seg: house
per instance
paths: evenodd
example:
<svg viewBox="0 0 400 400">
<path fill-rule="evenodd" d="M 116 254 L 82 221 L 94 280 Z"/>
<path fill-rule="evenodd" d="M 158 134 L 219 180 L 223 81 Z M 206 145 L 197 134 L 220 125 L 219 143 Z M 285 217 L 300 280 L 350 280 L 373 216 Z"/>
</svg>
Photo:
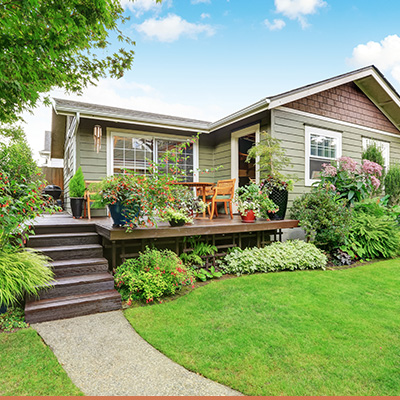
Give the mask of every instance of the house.
<svg viewBox="0 0 400 400">
<path fill-rule="evenodd" d="M 247 184 L 249 177 L 259 179 L 254 166 L 244 163 L 245 154 L 250 146 L 259 139 L 261 131 L 267 131 L 281 140 L 287 154 L 291 159 L 293 167 L 288 167 L 284 172 L 297 175 L 298 179 L 289 200 L 308 190 L 317 177 L 322 165 L 341 156 L 349 156 L 360 162 L 363 149 L 373 140 L 382 148 L 387 165 L 400 161 L 400 98 L 397 92 L 376 67 L 370 66 L 271 97 L 267 97 L 237 112 L 215 122 L 210 122 L 59 99 L 53 99 L 51 158 L 64 158 L 64 173 L 65 193 L 68 198 L 68 181 L 80 165 L 87 180 L 98 180 L 105 176 L 120 172 L 123 167 L 145 174 L 147 168 L 146 159 L 156 159 L 167 148 L 200 132 L 199 142 L 187 149 L 187 159 L 182 167 L 186 169 L 188 180 L 215 181 L 222 179 L 236 178 L 239 185 Z M 93 140 L 94 126 L 101 126 L 101 147 L 98 152 Z M 202 176 L 197 169 L 210 169 L 221 165 L 221 169 Z"/>
</svg>

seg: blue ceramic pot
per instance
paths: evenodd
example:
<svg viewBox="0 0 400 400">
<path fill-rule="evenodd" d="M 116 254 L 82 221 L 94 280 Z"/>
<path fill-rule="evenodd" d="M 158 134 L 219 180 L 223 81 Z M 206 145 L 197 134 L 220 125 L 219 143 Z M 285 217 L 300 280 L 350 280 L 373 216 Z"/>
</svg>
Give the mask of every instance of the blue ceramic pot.
<svg viewBox="0 0 400 400">
<path fill-rule="evenodd" d="M 108 205 L 113 222 L 113 227 L 121 227 L 126 224 L 131 222 L 128 213 L 136 210 L 135 216 L 139 216 L 139 205 L 137 204 L 127 205 L 120 202 L 116 202 L 115 204 L 110 204 Z"/>
</svg>

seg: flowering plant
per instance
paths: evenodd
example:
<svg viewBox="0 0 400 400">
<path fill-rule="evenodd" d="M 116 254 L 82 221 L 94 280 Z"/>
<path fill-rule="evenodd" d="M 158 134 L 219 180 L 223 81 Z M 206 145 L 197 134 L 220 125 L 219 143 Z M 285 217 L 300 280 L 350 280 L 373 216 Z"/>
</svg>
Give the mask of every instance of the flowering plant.
<svg viewBox="0 0 400 400">
<path fill-rule="evenodd" d="M 275 188 L 279 190 L 287 190 L 289 191 L 293 189 L 293 180 L 291 179 L 283 180 L 281 179 L 283 178 L 270 175 L 269 175 L 264 179 L 263 179 L 260 185 L 260 188 L 270 193 L 272 192 L 273 188 Z"/>
<path fill-rule="evenodd" d="M 173 221 L 178 222 L 183 221 L 186 223 L 193 223 L 193 217 L 192 217 L 188 214 L 187 210 L 182 209 L 178 210 L 171 207 L 167 207 L 169 208 L 166 208 L 162 215 L 161 219 L 165 221 Z"/>
<path fill-rule="evenodd" d="M 139 257 L 134 259 L 129 259 L 117 268 L 114 278 L 116 288 L 121 294 L 122 300 L 127 301 L 129 306 L 135 300 L 144 300 L 149 304 L 167 295 L 171 295 L 178 291 L 184 286 L 191 285 L 193 289 L 195 280 L 192 269 L 186 266 L 176 254 L 170 250 L 160 250 L 147 248 L 143 253 L 139 253 Z"/>
<path fill-rule="evenodd" d="M 361 165 L 349 157 L 342 157 L 328 164 L 323 164 L 323 168 L 320 181 L 315 185 L 322 187 L 329 191 L 333 191 L 337 195 L 339 199 L 343 199 L 347 200 L 349 205 L 370 197 L 374 195 L 380 186 L 380 178 L 382 174 L 382 166 L 374 162 L 367 160 L 363 160 Z"/>
<path fill-rule="evenodd" d="M 237 204 L 238 210 L 241 215 L 245 215 L 248 210 L 253 210 L 256 217 L 262 216 L 268 218 L 267 213 L 274 213 L 279 209 L 268 196 L 266 192 L 261 190 L 257 184 L 252 183 L 252 184 L 238 188 L 235 192 L 234 200 Z"/>
</svg>

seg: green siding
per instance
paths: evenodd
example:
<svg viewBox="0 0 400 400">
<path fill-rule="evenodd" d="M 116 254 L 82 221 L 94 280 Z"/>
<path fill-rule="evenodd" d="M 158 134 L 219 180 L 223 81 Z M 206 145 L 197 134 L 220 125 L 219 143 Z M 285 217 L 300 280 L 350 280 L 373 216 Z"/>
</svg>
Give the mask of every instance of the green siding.
<svg viewBox="0 0 400 400">
<path fill-rule="evenodd" d="M 199 176 L 199 182 L 209 182 L 207 181 L 215 182 L 215 173 L 212 171 L 214 167 L 214 148 L 211 146 L 203 145 L 200 141 L 199 148 L 199 167 L 200 171 Z M 207 173 L 206 170 L 211 170 L 211 172 Z"/>
<path fill-rule="evenodd" d="M 222 166 L 219 170 L 215 172 L 215 180 L 218 181 L 218 180 L 231 179 L 231 139 L 222 142 L 216 145 L 214 152 L 214 158 L 215 168 Z"/>
<path fill-rule="evenodd" d="M 294 190 L 290 193 L 289 200 L 290 202 L 299 195 L 310 190 L 310 187 L 305 186 L 305 125 L 315 126 L 320 128 L 342 132 L 342 155 L 351 157 L 360 163 L 362 152 L 362 138 L 366 137 L 388 142 L 390 143 L 390 163 L 396 162 L 400 162 L 400 134 L 399 138 L 373 132 L 367 129 L 348 126 L 343 124 L 338 121 L 338 123 L 323 120 L 309 116 L 304 116 L 288 112 L 284 110 L 276 109 L 272 111 L 272 136 L 279 138 L 282 142 L 282 146 L 286 151 L 287 156 L 291 158 L 293 169 L 285 168 L 282 172 L 297 176 L 300 179 L 295 183 Z"/>
</svg>

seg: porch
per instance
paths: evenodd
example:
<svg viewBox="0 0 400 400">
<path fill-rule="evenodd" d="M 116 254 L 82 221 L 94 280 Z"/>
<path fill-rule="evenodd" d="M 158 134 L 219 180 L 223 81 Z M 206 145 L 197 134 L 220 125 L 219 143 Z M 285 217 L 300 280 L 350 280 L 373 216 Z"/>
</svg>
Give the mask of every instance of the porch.
<svg viewBox="0 0 400 400">
<path fill-rule="evenodd" d="M 67 212 L 53 215 L 45 215 L 37 219 L 34 224 L 36 230 L 42 233 L 63 232 L 85 230 L 89 228 L 98 234 L 104 250 L 104 256 L 108 259 L 112 270 L 127 258 L 134 257 L 147 246 L 152 245 L 162 248 L 168 248 L 179 254 L 188 250 L 189 246 L 187 238 L 194 237 L 199 237 L 206 242 L 215 245 L 218 249 L 218 253 L 214 256 L 223 256 L 230 248 L 237 247 L 262 246 L 272 242 L 282 240 L 282 230 L 298 227 L 298 220 L 285 220 L 275 221 L 257 220 L 253 223 L 242 223 L 239 215 L 234 215 L 233 220 L 228 216 L 222 215 L 212 220 L 205 218 L 196 218 L 193 224 L 180 227 L 170 227 L 167 222 L 159 222 L 157 227 L 138 227 L 129 233 L 123 228 L 112 228 L 112 218 L 106 217 L 99 217 L 90 219 L 74 219 Z"/>
</svg>

